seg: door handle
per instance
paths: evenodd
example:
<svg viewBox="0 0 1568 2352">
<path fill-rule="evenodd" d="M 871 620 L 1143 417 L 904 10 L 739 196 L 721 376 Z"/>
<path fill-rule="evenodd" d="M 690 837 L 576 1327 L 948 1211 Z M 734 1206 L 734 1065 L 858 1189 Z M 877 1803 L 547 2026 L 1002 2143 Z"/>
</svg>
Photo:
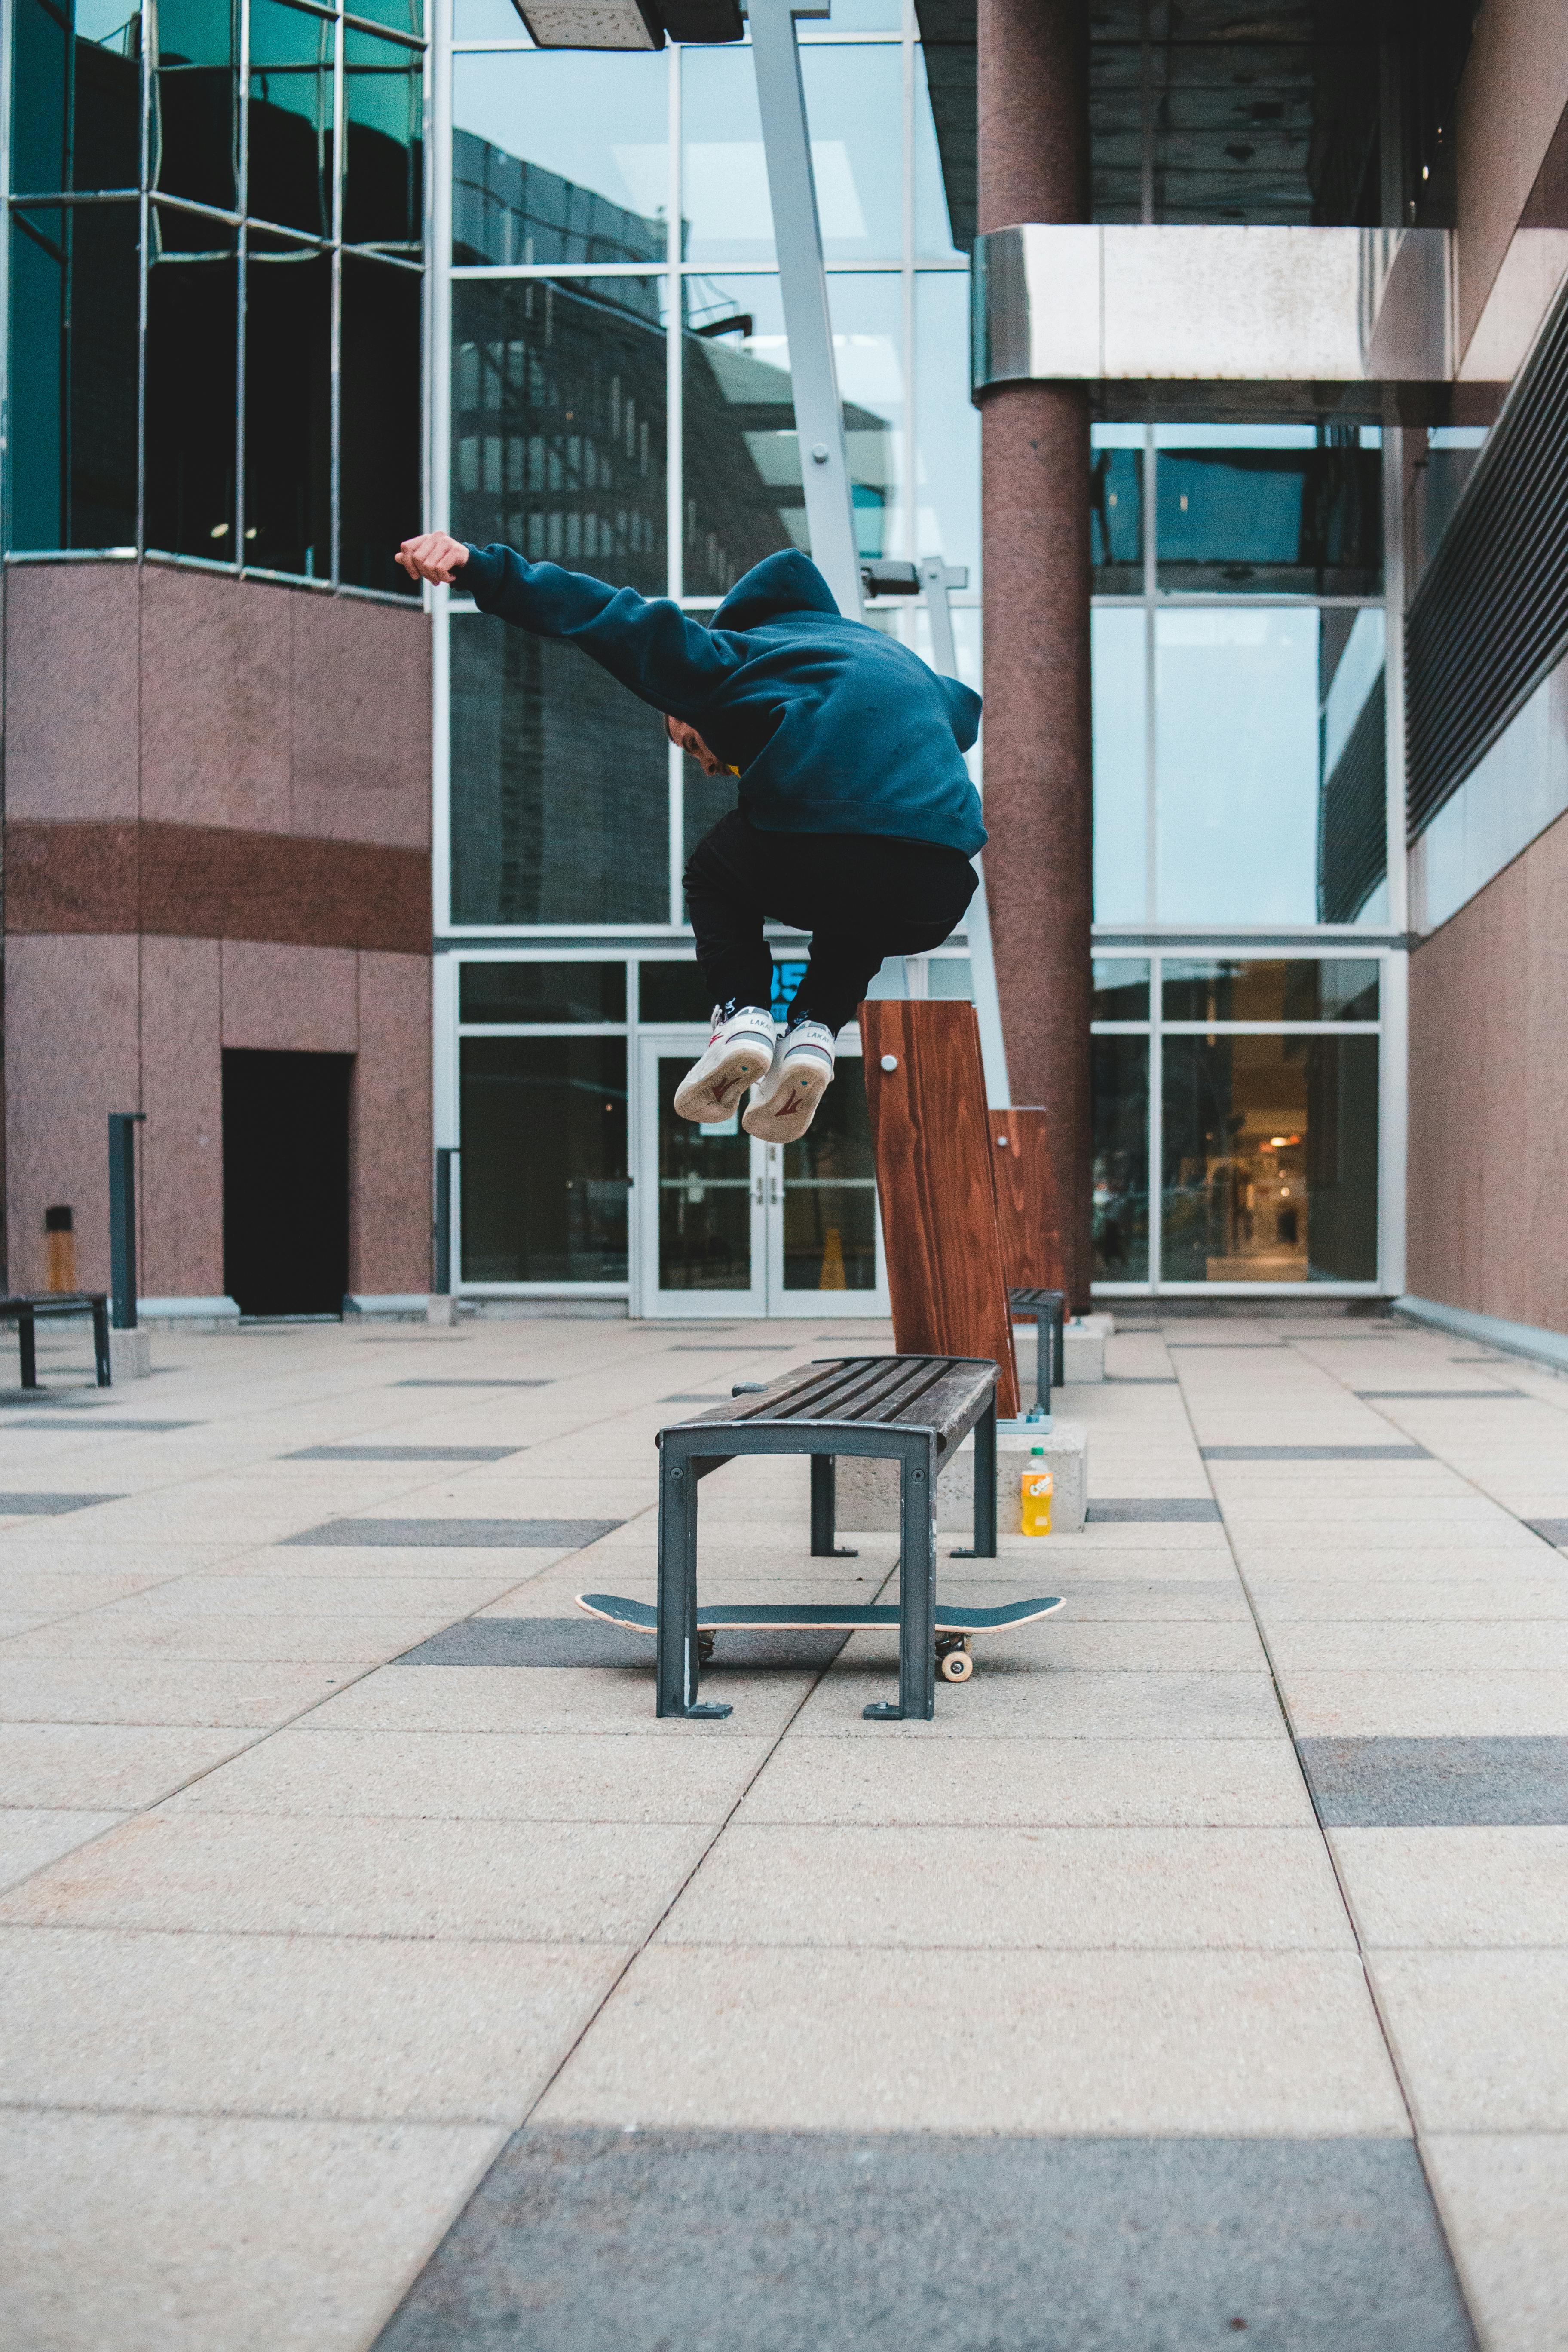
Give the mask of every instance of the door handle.
<svg viewBox="0 0 1568 2352">
<path fill-rule="evenodd" d="M 754 1203 L 759 1206 L 764 1204 L 763 1178 L 760 1174 L 754 1181 L 754 1191 L 753 1194 Z"/>
</svg>

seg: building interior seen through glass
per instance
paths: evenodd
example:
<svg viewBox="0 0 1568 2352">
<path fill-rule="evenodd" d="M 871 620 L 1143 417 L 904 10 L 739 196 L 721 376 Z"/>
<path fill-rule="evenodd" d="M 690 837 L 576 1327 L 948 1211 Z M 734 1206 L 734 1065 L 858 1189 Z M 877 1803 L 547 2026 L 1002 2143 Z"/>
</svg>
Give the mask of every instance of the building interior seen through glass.
<svg viewBox="0 0 1568 2352">
<path fill-rule="evenodd" d="M 352 11 L 246 0 L 16 0 L 10 192 L 12 434 L 29 461 L 12 469 L 5 543 L 12 551 L 143 551 L 383 593 L 413 593 L 392 552 L 421 520 L 424 38 L 421 0 L 367 0 Z M 148 110 L 146 237 L 142 237 L 142 106 Z"/>
<path fill-rule="evenodd" d="M 1244 958 L 1167 954 L 1096 958 L 1094 969 L 1094 1244 L 1097 1277 L 1106 1285 L 1268 1283 L 1373 1284 L 1377 1274 L 1381 961 L 1376 956 Z"/>
</svg>

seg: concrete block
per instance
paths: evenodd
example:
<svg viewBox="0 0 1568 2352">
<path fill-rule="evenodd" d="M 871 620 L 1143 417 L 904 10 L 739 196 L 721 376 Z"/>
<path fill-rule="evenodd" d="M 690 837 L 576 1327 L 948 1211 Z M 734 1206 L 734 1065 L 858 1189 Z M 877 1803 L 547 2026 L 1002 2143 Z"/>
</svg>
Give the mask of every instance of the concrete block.
<svg viewBox="0 0 1568 2352">
<path fill-rule="evenodd" d="M 427 1298 L 426 1320 L 431 1326 L 451 1327 L 458 1321 L 457 1302 L 453 1296 L 433 1295 Z"/>
<path fill-rule="evenodd" d="M 1021 1475 L 1035 1444 L 1042 1445 L 1054 1479 L 1053 1533 L 1076 1533 L 1083 1528 L 1087 1507 L 1087 1426 L 1057 1419 L 1051 1431 L 1040 1435 L 1008 1432 L 998 1433 L 998 1529 L 1001 1534 L 1021 1534 Z M 838 1459 L 837 1486 L 837 1523 L 844 1532 L 896 1532 L 899 1525 L 899 1465 L 888 1459 L 844 1456 Z M 941 1534 L 969 1534 L 973 1523 L 973 1436 L 970 1436 L 938 1481 L 936 1526 Z"/>
<path fill-rule="evenodd" d="M 1103 1382 L 1105 1375 L 1105 1344 L 1113 1328 L 1113 1318 L 1109 1316 L 1094 1315 L 1068 1319 L 1064 1328 L 1063 1370 L 1067 1384 Z"/>
<path fill-rule="evenodd" d="M 119 1384 L 124 1381 L 149 1377 L 151 1373 L 150 1334 L 144 1328 L 125 1330 L 111 1328 L 109 1334 L 111 1384 Z"/>
</svg>

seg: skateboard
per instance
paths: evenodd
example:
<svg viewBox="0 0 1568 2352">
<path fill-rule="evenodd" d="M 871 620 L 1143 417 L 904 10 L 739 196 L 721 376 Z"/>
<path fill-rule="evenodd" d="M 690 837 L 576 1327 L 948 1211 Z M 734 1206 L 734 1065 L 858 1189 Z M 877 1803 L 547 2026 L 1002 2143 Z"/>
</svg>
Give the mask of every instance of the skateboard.
<svg viewBox="0 0 1568 2352">
<path fill-rule="evenodd" d="M 717 1633 L 729 1630 L 857 1631 L 870 1628 L 899 1629 L 900 1609 L 887 1604 L 698 1605 L 699 1659 L 705 1664 L 712 1657 Z M 949 1683 L 967 1682 L 974 1672 L 970 1643 L 973 1636 L 1035 1622 L 1061 1609 L 1062 1598 L 1045 1596 L 987 1608 L 958 1607 L 938 1602 L 935 1616 L 937 1673 Z M 580 1593 L 575 1603 L 587 1612 L 621 1627 L 656 1635 L 658 1613 L 651 1604 L 605 1593 Z"/>
</svg>

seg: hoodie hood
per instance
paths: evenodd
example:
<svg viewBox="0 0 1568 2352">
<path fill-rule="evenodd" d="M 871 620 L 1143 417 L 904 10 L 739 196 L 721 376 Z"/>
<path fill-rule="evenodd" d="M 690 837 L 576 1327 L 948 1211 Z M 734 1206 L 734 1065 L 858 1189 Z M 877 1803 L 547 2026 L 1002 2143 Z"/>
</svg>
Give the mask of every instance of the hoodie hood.
<svg viewBox="0 0 1568 2352">
<path fill-rule="evenodd" d="M 786 614 L 815 612 L 838 616 L 838 607 L 823 575 L 805 554 L 794 549 L 770 555 L 747 572 L 713 614 L 710 625 L 717 630 L 747 631 Z"/>
</svg>

